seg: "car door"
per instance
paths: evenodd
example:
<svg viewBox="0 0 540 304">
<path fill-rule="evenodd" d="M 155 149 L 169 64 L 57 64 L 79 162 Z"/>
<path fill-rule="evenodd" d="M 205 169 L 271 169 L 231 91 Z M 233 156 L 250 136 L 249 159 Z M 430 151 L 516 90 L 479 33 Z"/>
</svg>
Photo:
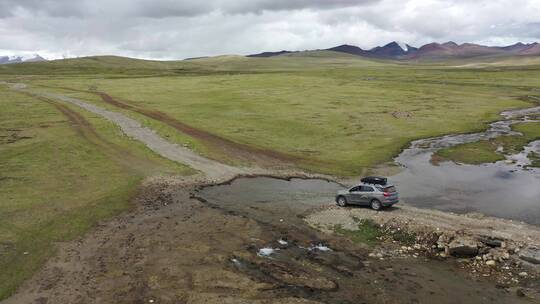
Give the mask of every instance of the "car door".
<svg viewBox="0 0 540 304">
<path fill-rule="evenodd" d="M 356 186 L 350 189 L 349 190 L 349 194 L 348 192 L 347 199 L 348 203 L 353 204 L 359 204 L 360 202 L 361 197 L 360 186 Z"/>
<path fill-rule="evenodd" d="M 358 204 L 364 205 L 368 205 L 372 202 L 371 201 L 374 191 L 373 187 L 369 186 L 360 186 L 359 189 L 360 187 L 358 194 Z"/>
</svg>

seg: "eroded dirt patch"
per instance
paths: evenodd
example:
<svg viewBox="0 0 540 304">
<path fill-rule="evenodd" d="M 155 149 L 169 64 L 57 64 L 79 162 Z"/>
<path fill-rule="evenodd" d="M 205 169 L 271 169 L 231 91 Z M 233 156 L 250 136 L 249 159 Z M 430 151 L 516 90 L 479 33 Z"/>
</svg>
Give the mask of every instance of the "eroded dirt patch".
<svg viewBox="0 0 540 304">
<path fill-rule="evenodd" d="M 138 194 L 136 210 L 101 225 L 81 239 L 60 246 L 57 256 L 49 261 L 43 269 L 20 288 L 19 292 L 4 303 L 150 303 L 266 303 L 425 303 L 429 302 L 450 303 L 468 300 L 478 303 L 520 303 L 521 299 L 507 294 L 485 283 L 468 281 L 444 265 L 403 259 L 400 263 L 369 259 L 366 249 L 352 244 L 345 239 L 326 236 L 305 225 L 271 224 L 251 219 L 248 213 L 238 211 L 234 214 L 192 198 L 192 192 L 197 186 L 192 180 L 175 180 L 160 180 L 147 184 Z M 265 247 L 274 247 L 278 253 L 262 257 L 257 253 Z"/>
</svg>

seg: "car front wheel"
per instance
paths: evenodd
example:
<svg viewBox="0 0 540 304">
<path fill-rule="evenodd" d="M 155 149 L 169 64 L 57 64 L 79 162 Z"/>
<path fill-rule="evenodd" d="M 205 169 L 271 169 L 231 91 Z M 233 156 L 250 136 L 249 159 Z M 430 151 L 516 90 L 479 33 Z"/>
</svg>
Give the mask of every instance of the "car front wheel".
<svg viewBox="0 0 540 304">
<path fill-rule="evenodd" d="M 376 200 L 372 200 L 370 205 L 372 210 L 378 211 L 382 209 L 382 205 L 381 202 L 375 199 Z"/>
<path fill-rule="evenodd" d="M 337 205 L 341 207 L 346 207 L 347 205 L 347 201 L 345 197 L 343 196 L 339 196 L 341 197 L 338 197 L 337 201 Z"/>
</svg>

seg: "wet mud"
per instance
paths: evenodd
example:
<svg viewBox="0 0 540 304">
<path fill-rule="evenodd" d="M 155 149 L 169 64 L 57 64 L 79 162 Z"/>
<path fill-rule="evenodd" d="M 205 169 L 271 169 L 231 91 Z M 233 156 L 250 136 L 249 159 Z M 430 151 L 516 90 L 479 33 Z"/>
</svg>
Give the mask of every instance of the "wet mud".
<svg viewBox="0 0 540 304">
<path fill-rule="evenodd" d="M 300 297 L 324 303 L 429 303 L 435 302 L 446 303 L 517 303 L 526 301 L 497 288 L 489 282 L 474 280 L 451 264 L 424 258 L 407 258 L 386 260 L 372 259 L 367 256 L 372 249 L 362 245 L 353 244 L 348 240 L 335 235 L 322 234 L 318 231 L 308 227 L 303 219 L 306 214 L 333 203 L 333 193 L 344 186 L 331 182 L 314 179 L 296 179 L 284 180 L 265 177 L 235 179 L 232 183 L 202 188 L 194 195 L 205 204 L 227 213 L 255 220 L 267 233 L 268 237 L 254 247 L 249 248 L 251 255 L 232 257 L 231 263 L 235 269 L 253 279 L 282 286 L 281 291 L 290 296 Z"/>
</svg>

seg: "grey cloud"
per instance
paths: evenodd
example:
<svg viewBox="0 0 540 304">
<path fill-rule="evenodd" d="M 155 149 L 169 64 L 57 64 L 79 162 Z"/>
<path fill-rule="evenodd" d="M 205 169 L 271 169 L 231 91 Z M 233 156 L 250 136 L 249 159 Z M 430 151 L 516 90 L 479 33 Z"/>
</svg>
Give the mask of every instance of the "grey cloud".
<svg viewBox="0 0 540 304">
<path fill-rule="evenodd" d="M 14 16 L 19 9 L 29 12 L 39 13 L 54 17 L 75 17 L 105 15 L 158 18 L 169 17 L 186 17 L 219 12 L 226 14 L 260 13 L 266 11 L 278 11 L 302 9 L 328 9 L 340 7 L 354 6 L 376 2 L 381 0 L 256 0 L 239 0 L 235 1 L 225 0 L 190 1 L 160 0 L 151 1 L 147 0 L 82 0 L 78 1 L 70 0 L 1 0 L 0 5 L 0 17 Z"/>
<path fill-rule="evenodd" d="M 514 43 L 518 41 L 531 42 L 540 39 L 540 6 L 537 0 L 516 0 L 512 2 L 500 0 L 479 0 L 475 1 L 455 0 L 369 0 L 365 1 L 339 0 L 299 0 L 295 1 L 277 0 L 187 0 L 181 1 L 167 0 L 0 0 L 0 55 L 21 52 L 35 52 L 51 57 L 111 54 L 144 58 L 168 59 L 225 54 L 244 54 L 285 49 L 298 50 L 324 48 L 346 43 L 368 48 L 395 40 L 406 42 L 417 46 L 425 43 L 447 41 L 484 43 L 497 45 Z"/>
<path fill-rule="evenodd" d="M 0 17 L 7 17 L 15 15 L 20 10 L 26 11 L 33 14 L 42 14 L 54 17 L 81 16 L 85 15 L 87 11 L 87 3 L 84 1 L 56 0 L 2 0 L 0 3 Z"/>
</svg>

